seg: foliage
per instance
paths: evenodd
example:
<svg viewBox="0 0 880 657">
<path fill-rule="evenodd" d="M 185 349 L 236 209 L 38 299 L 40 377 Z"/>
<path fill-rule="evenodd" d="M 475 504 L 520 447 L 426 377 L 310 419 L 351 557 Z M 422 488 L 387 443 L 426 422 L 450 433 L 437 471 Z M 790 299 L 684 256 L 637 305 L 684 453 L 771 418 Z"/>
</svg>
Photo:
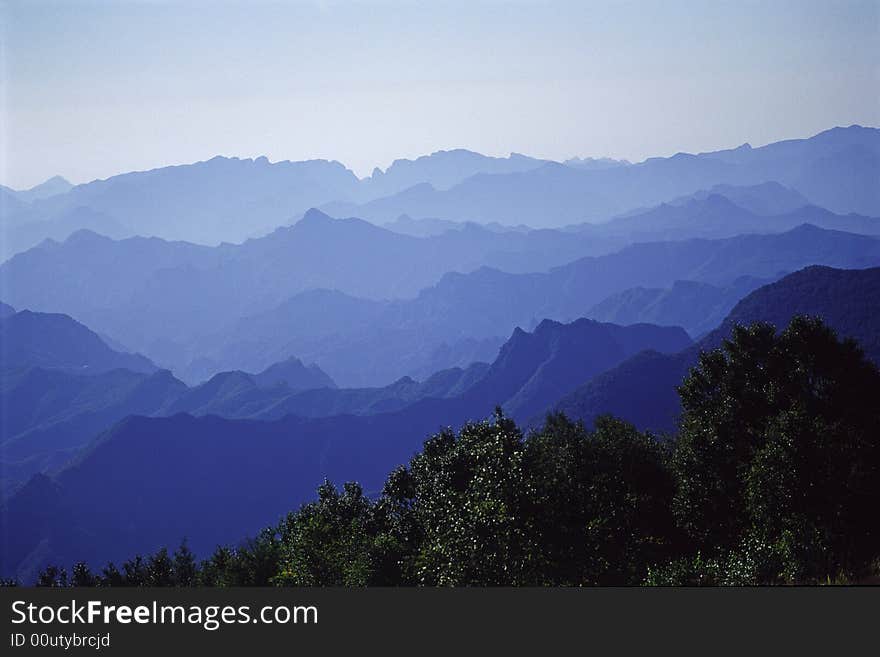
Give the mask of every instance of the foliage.
<svg viewBox="0 0 880 657">
<path fill-rule="evenodd" d="M 756 572 L 757 581 L 803 582 L 824 580 L 841 572 L 855 574 L 880 552 L 880 529 L 875 511 L 880 500 L 880 410 L 877 406 L 880 375 L 853 341 L 839 341 L 833 331 L 818 320 L 797 316 L 781 334 L 765 323 L 736 328 L 720 349 L 702 355 L 699 363 L 680 388 L 684 412 L 673 464 L 678 487 L 673 507 L 680 525 L 697 548 L 709 555 L 752 554 L 743 545 L 762 545 L 775 556 L 769 572 Z"/>
</svg>

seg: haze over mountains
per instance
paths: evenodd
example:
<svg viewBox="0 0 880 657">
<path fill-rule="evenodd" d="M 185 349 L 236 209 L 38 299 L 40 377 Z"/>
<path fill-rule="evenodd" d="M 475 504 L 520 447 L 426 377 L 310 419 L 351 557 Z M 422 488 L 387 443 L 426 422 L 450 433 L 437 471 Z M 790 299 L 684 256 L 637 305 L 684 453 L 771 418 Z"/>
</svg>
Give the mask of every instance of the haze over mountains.
<svg viewBox="0 0 880 657">
<path fill-rule="evenodd" d="M 8 572 L 28 573 L 43 561 L 88 554 L 99 564 L 132 551 L 151 549 L 187 536 L 198 553 L 273 521 L 297 500 L 306 500 L 324 475 L 338 482 L 356 477 L 372 490 L 380 485 L 388 465 L 403 462 L 436 427 L 478 417 L 492 403 L 503 403 L 520 420 L 555 404 L 577 416 L 586 412 L 578 400 L 594 401 L 596 389 L 605 393 L 607 406 L 626 415 L 677 412 L 663 400 L 674 399 L 675 376 L 690 365 L 699 349 L 716 343 L 732 323 L 766 316 L 764 309 L 773 307 L 773 319 L 784 324 L 788 315 L 799 312 L 821 315 L 843 335 L 866 339 L 875 358 L 880 291 L 880 268 L 854 272 L 813 266 L 756 291 L 739 305 L 718 331 L 697 345 L 680 350 L 688 341 L 683 332 L 640 325 L 625 328 L 583 320 L 566 325 L 545 321 L 531 334 L 516 330 L 491 366 L 478 366 L 470 380 L 452 394 L 397 399 L 398 409 L 358 408 L 358 415 L 338 414 L 362 404 L 365 392 L 325 390 L 322 395 L 339 397 L 334 414 L 307 420 L 287 413 L 268 421 L 246 420 L 234 412 L 207 414 L 202 406 L 193 410 L 197 416 L 178 414 L 163 418 L 130 418 L 110 428 L 52 477 L 37 475 L 8 498 L 3 515 L 3 567 Z M 229 404 L 238 394 L 254 401 L 252 377 L 239 373 L 224 375 L 207 388 L 189 390 L 161 372 L 144 380 L 153 382 L 160 374 L 178 397 L 168 408 L 178 410 L 194 397 Z M 207 501 L 225 512 L 198 527 L 186 526 L 186 518 Z M 841 293 L 867 301 L 861 306 L 841 304 Z M 253 493 L 256 507 L 242 503 L 240 489 Z M 21 439 L 3 445 L 5 450 L 22 450 Z M 185 492 L 192 480 L 201 482 L 194 492 Z M 642 374 L 645 361 L 655 363 Z M 168 409 L 150 415 L 169 415 Z M 461 381 L 462 371 L 450 378 Z M 399 390 L 413 384 L 402 381 Z"/>
<path fill-rule="evenodd" d="M 854 126 L 829 130 L 814 137 L 693 155 L 682 153 L 669 158 L 652 158 L 637 164 L 617 162 L 586 166 L 583 161 L 548 162 L 516 154 L 506 158 L 493 158 L 465 150 L 440 151 L 418 159 L 395 161 L 388 169 L 361 180 L 341 163 L 322 160 L 270 163 L 266 158 L 246 159 L 217 157 L 204 162 L 124 174 L 65 189 L 65 181 L 54 180 L 25 193 L 3 188 L 0 206 L 4 225 L 18 234 L 3 249 L 8 256 L 40 240 L 40 229 L 24 230 L 24 225 L 43 225 L 43 237 L 65 238 L 57 229 L 61 216 L 84 207 L 134 234 L 213 245 L 264 235 L 279 226 L 293 222 L 311 207 L 321 207 L 334 217 L 356 217 L 381 224 L 394 221 L 403 213 L 415 219 L 429 218 L 545 228 L 605 220 L 636 208 L 649 207 L 719 185 L 749 186 L 772 182 L 783 184 L 812 203 L 839 214 L 880 215 L 880 194 L 875 183 L 880 175 L 880 130 Z"/>
<path fill-rule="evenodd" d="M 735 149 L 695 155 L 681 153 L 670 158 L 652 158 L 636 165 L 590 170 L 553 163 L 528 171 L 502 175 L 478 174 L 447 190 L 440 190 L 426 182 L 393 195 L 358 205 L 338 203 L 324 207 L 333 216 L 354 215 L 376 222 L 391 221 L 403 213 L 415 218 L 427 217 L 548 227 L 606 219 L 636 207 L 652 206 L 679 196 L 720 184 L 752 185 L 773 181 L 792 188 L 812 203 L 842 214 L 853 212 L 870 216 L 880 216 L 880 196 L 876 184 L 880 171 L 880 130 L 852 126 L 827 131 L 808 139 L 780 142 L 753 149 L 747 144 Z"/>
<path fill-rule="evenodd" d="M 0 574 L 29 578 L 49 560 L 103 562 L 188 539 L 199 555 L 253 532 L 309 498 L 322 479 L 358 481 L 375 494 L 389 471 L 409 458 L 432 432 L 488 416 L 496 406 L 527 427 L 555 408 L 589 423 L 608 411 L 653 431 L 670 431 L 679 408 L 676 388 L 702 350 L 717 347 L 737 322 L 768 321 L 782 327 L 795 313 L 817 314 L 880 362 L 880 129 L 850 126 L 798 140 L 631 163 L 603 158 L 551 162 L 521 155 L 498 159 L 458 148 L 400 161 L 361 180 L 337 161 L 277 162 L 219 157 L 200 163 L 129 173 L 75 187 L 58 178 L 24 192 L 0 188 L 4 261 L 0 265 Z M 191 518 L 207 507 L 202 525 L 193 528 Z"/>
<path fill-rule="evenodd" d="M 443 345 L 454 350 L 464 340 L 500 339 L 517 326 L 534 327 L 544 318 L 568 321 L 580 317 L 605 298 L 636 286 L 668 286 L 683 279 L 725 287 L 743 275 L 769 279 L 814 263 L 840 267 L 864 267 L 880 264 L 880 241 L 873 237 L 820 229 L 806 225 L 778 234 L 741 236 L 718 240 L 689 240 L 635 244 L 609 255 L 589 256 L 541 273 L 514 273 L 478 266 L 480 248 L 493 248 L 496 235 L 454 231 L 423 239 L 397 235 L 358 220 L 339 221 L 313 211 L 300 223 L 244 245 L 213 248 L 137 237 L 119 242 L 80 231 L 62 244 L 47 244 L 13 258 L 0 267 L 6 301 L 16 307 L 64 312 L 194 383 L 222 370 L 258 371 L 291 355 L 317 363 L 340 385 L 381 385 L 420 371 Z M 439 273 L 457 261 L 467 273 Z M 441 369 L 467 362 L 437 362 Z M 470 354 L 491 361 L 492 352 Z M 383 300 L 417 293 L 413 299 Z"/>
</svg>

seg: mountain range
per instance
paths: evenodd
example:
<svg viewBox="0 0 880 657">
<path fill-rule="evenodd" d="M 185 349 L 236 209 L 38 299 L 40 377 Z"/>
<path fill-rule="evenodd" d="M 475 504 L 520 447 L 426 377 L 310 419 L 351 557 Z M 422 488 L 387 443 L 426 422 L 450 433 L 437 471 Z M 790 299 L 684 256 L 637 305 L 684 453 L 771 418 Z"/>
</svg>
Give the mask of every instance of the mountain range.
<svg viewBox="0 0 880 657">
<path fill-rule="evenodd" d="M 781 329 L 797 314 L 817 315 L 880 362 L 880 129 L 852 126 L 773 144 L 631 162 L 589 157 L 556 162 L 520 155 L 492 157 L 459 148 L 395 162 L 363 179 L 334 161 L 283 162 L 219 157 L 202 162 L 124 174 L 75 186 L 58 177 L 25 191 L 0 187 L 0 572 L 30 582 L 46 563 L 85 560 L 94 567 L 187 540 L 199 557 L 271 523 L 312 496 L 321 481 L 357 481 L 374 497 L 393 468 L 407 461 L 429 435 L 488 417 L 497 406 L 527 431 L 556 409 L 589 425 L 609 412 L 661 437 L 674 431 L 680 408 L 677 387 L 703 352 L 721 345 L 736 325 L 766 320 Z"/>
<path fill-rule="evenodd" d="M 773 181 L 794 189 L 811 203 L 841 214 L 880 215 L 880 130 L 858 126 L 831 129 L 808 139 L 787 140 L 752 149 L 747 143 L 735 149 L 693 155 L 683 153 L 667 158 L 652 158 L 635 165 L 586 170 L 551 162 L 533 170 L 504 174 L 479 173 L 448 189 L 438 189 L 426 181 L 398 193 L 361 204 L 334 202 L 323 207 L 335 217 L 355 215 L 379 223 L 390 221 L 404 213 L 414 218 L 439 217 L 450 220 L 523 224 L 538 228 L 599 221 L 638 207 L 650 206 L 717 185 L 754 185 Z"/>
<path fill-rule="evenodd" d="M 543 272 L 511 273 L 484 267 L 465 273 L 438 273 L 471 256 L 462 242 L 493 247 L 506 236 L 520 241 L 522 233 L 450 231 L 431 238 L 414 238 L 395 234 L 359 220 L 339 221 L 313 211 L 299 224 L 241 246 L 209 247 L 142 238 L 114 241 L 89 233 L 77 233 L 62 244 L 48 244 L 18 255 L 0 267 L 4 299 L 15 307 L 64 312 L 193 384 L 225 370 L 259 371 L 291 356 L 316 363 L 338 383 L 347 387 L 382 386 L 407 375 L 424 377 L 434 370 L 492 359 L 502 337 L 518 326 L 533 328 L 543 319 L 573 321 L 610 296 L 635 287 L 667 287 L 683 279 L 725 288 L 744 275 L 769 280 L 811 264 L 856 268 L 880 264 L 880 241 L 872 237 L 803 226 L 778 234 L 739 236 L 725 239 L 669 241 L 635 244 L 608 255 L 584 257 Z M 423 286 L 414 299 L 376 300 L 381 290 L 403 285 L 410 291 Z M 692 327 L 692 319 L 668 315 L 663 321 Z M 302 290 L 327 287 L 338 291 Z"/>
<path fill-rule="evenodd" d="M 558 390 L 571 390 L 588 377 L 646 347 L 673 353 L 690 342 L 683 330 L 642 325 L 623 327 L 583 320 L 567 326 L 544 321 L 531 337 L 518 328 L 491 365 L 484 362 L 438 372 L 420 383 L 407 377 L 382 388 L 340 389 L 319 367 L 291 358 L 254 375 L 239 371 L 222 372 L 201 385 L 189 388 L 166 371 L 125 369 L 125 361 L 113 368 L 105 367 L 110 353 L 118 358 L 143 358 L 111 351 L 96 335 L 66 316 L 36 314 L 25 311 L 15 316 L 29 319 L 30 335 L 9 334 L 3 344 L 22 355 L 14 365 L 3 369 L 0 404 L 5 410 L 0 445 L 3 466 L 2 489 L 7 489 L 26 476 L 60 463 L 101 429 L 129 415 L 211 414 L 229 418 L 276 419 L 291 414 L 308 417 L 386 412 L 401 409 L 423 398 L 456 398 L 457 409 L 467 408 L 470 414 L 481 414 L 486 405 L 504 404 L 514 415 L 526 417 L 558 397 Z M 77 328 L 76 340 L 59 340 L 58 323 Z M 94 345 L 102 346 L 85 351 L 79 344 Z M 40 352 L 28 362 L 24 356 Z M 60 353 L 66 346 L 72 353 Z M 71 369 L 71 361 L 81 365 Z"/>
<path fill-rule="evenodd" d="M 778 182 L 811 203 L 839 214 L 880 215 L 880 130 L 852 125 L 828 130 L 807 139 L 789 140 L 755 148 L 746 145 L 730 150 L 649 159 L 637 164 L 599 159 L 552 162 L 515 154 L 507 158 L 490 157 L 462 149 L 441 151 L 413 160 L 400 160 L 362 180 L 340 163 L 321 160 L 270 163 L 266 157 L 247 159 L 216 157 L 206 161 L 124 174 L 71 187 L 62 179 L 53 179 L 25 193 L 0 188 L 0 217 L 11 236 L 2 251 L 7 257 L 50 237 L 58 241 L 79 228 L 97 228 L 94 217 L 101 217 L 103 225 L 128 234 L 213 245 L 261 236 L 295 220 L 311 207 L 321 207 L 334 217 L 356 216 L 382 225 L 405 214 L 415 219 L 432 218 L 545 228 L 605 220 L 637 208 L 651 207 L 698 191 Z M 91 226 L 64 219 L 74 210 L 93 218 Z M 743 196 L 740 203 L 759 214 L 781 206 L 759 206 Z"/>
<path fill-rule="evenodd" d="M 539 417 L 543 409 L 556 407 L 588 421 L 598 412 L 609 411 L 662 430 L 677 411 L 663 400 L 676 399 L 675 387 L 701 350 L 717 345 L 735 323 L 760 319 L 783 325 L 793 313 L 820 315 L 843 335 L 860 340 L 873 359 L 880 357 L 877 320 L 880 314 L 880 268 L 853 271 L 811 266 L 756 290 L 744 299 L 713 333 L 690 347 L 682 331 L 641 325 L 627 328 L 582 319 L 568 325 L 545 320 L 531 333 L 516 329 L 492 364 L 477 366 L 456 395 L 420 397 L 398 409 L 364 408 L 362 393 L 325 388 L 320 395 L 341 395 L 331 417 L 303 418 L 288 413 L 277 419 L 260 420 L 180 413 L 165 417 L 130 417 L 109 428 L 53 474 L 37 474 L 8 497 L 2 513 L 3 571 L 25 575 L 49 560 L 71 561 L 86 556 L 95 563 L 177 542 L 185 536 L 200 554 L 277 519 L 286 509 L 307 498 L 325 476 L 336 482 L 356 479 L 376 491 L 388 470 L 405 460 L 432 431 L 486 415 L 494 404 L 502 404 L 516 418 Z M 220 391 L 235 389 L 248 375 L 229 373 L 214 390 L 220 400 L 231 398 Z M 205 505 L 223 512 L 210 512 L 197 528 L 187 521 Z M 360 406 L 359 415 L 345 414 L 348 404 Z M 462 382 L 464 373 L 458 371 L 446 378 Z M 183 389 L 182 400 L 194 391 Z"/>
</svg>

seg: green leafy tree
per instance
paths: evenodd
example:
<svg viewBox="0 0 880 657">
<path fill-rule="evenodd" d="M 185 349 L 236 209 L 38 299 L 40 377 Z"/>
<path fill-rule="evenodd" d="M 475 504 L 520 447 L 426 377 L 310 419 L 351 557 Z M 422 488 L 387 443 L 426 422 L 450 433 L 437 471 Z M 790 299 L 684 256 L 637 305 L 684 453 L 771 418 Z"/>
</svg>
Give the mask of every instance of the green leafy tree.
<svg viewBox="0 0 880 657">
<path fill-rule="evenodd" d="M 303 506 L 298 512 L 289 515 L 281 529 L 284 541 L 281 569 L 275 579 L 275 584 L 299 586 L 364 586 L 371 583 L 373 570 L 372 557 L 372 543 L 376 534 L 372 504 L 357 483 L 346 483 L 341 493 L 327 480 L 318 488 L 318 501 Z"/>
<path fill-rule="evenodd" d="M 67 587 L 69 584 L 67 570 L 56 565 L 48 565 L 39 573 L 36 586 L 41 587 Z"/>
<path fill-rule="evenodd" d="M 736 328 L 720 349 L 705 353 L 680 388 L 683 413 L 674 466 L 678 486 L 673 509 L 683 529 L 707 558 L 738 559 L 757 581 L 812 581 L 836 577 L 842 573 L 857 574 L 880 550 L 880 530 L 875 515 L 880 496 L 880 375 L 854 342 L 840 339 L 818 319 L 797 317 L 779 334 L 767 323 Z"/>
<path fill-rule="evenodd" d="M 497 411 L 494 421 L 468 424 L 456 435 L 450 431 L 442 432 L 425 443 L 423 451 L 412 460 L 409 470 L 413 480 L 411 504 L 421 526 L 422 539 L 415 563 L 415 575 L 418 584 L 437 585 L 498 585 L 515 584 L 524 578 L 527 565 L 527 539 L 523 522 L 518 513 L 521 497 L 525 494 L 524 449 L 522 435 L 513 422 Z"/>
<path fill-rule="evenodd" d="M 198 568 L 194 554 L 189 548 L 186 540 L 183 540 L 173 555 L 173 560 L 174 582 L 177 587 L 190 587 L 196 585 L 198 574 Z"/>
<path fill-rule="evenodd" d="M 599 417 L 592 432 L 560 415 L 549 416 L 542 430 L 527 437 L 525 462 L 526 482 L 522 513 L 528 520 L 530 576 L 528 583 L 541 585 L 634 584 L 644 580 L 649 564 L 669 558 L 674 552 L 677 537 L 670 508 L 675 485 L 668 466 L 668 450 L 650 435 L 639 432 L 630 424 L 608 417 Z"/>
<path fill-rule="evenodd" d="M 72 567 L 71 585 L 75 587 L 92 587 L 97 585 L 97 578 L 92 572 L 88 565 L 84 562 L 78 562 Z"/>
</svg>

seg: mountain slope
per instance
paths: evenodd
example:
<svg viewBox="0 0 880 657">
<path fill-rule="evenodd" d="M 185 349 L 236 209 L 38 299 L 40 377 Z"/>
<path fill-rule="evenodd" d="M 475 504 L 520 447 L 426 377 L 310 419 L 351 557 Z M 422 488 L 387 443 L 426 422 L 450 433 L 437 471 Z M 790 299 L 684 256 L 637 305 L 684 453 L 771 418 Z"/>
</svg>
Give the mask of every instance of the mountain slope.
<svg viewBox="0 0 880 657">
<path fill-rule="evenodd" d="M 384 172 L 376 167 L 370 177 L 362 181 L 360 195 L 374 198 L 395 193 L 421 183 L 426 183 L 437 189 L 447 189 L 474 175 L 481 173 L 491 173 L 495 174 L 525 171 L 541 166 L 545 161 L 514 153 L 506 158 L 489 157 L 463 148 L 446 151 L 442 150 L 413 160 L 403 159 L 395 160 Z"/>
<path fill-rule="evenodd" d="M 805 205 L 781 214 L 760 215 L 745 209 L 721 194 L 712 194 L 702 198 L 692 198 L 677 204 L 664 204 L 643 212 L 631 214 L 594 227 L 592 233 L 602 235 L 605 239 L 621 238 L 629 242 L 691 239 L 700 237 L 713 239 L 736 236 L 745 233 L 775 233 L 787 231 L 806 223 L 825 229 L 872 235 L 880 235 L 880 218 L 855 215 L 838 215 L 817 206 Z"/>
<path fill-rule="evenodd" d="M 25 203 L 30 203 L 34 201 L 65 193 L 74 187 L 72 184 L 62 177 L 56 175 L 37 185 L 25 190 L 11 190 L 5 187 L 4 189 L 14 194 L 17 198 Z"/>
<path fill-rule="evenodd" d="M 298 223 L 238 246 L 228 245 L 213 248 L 187 243 L 137 237 L 114 241 L 88 231 L 77 231 L 62 243 L 48 242 L 11 258 L 0 266 L 0 293 L 8 302 L 38 310 L 65 312 L 83 320 L 96 329 L 171 366 L 177 358 L 173 347 L 194 338 L 202 338 L 247 316 L 271 309 L 296 294 L 320 287 L 374 300 L 411 297 L 449 271 L 470 271 L 503 255 L 506 261 L 540 269 L 581 256 L 590 237 L 575 238 L 560 233 L 531 235 L 513 231 L 502 233 L 474 226 L 421 239 L 388 231 L 357 219 L 335 220 L 317 211 L 309 211 Z"/>
<path fill-rule="evenodd" d="M 18 371 L 7 370 L 0 373 L 0 406 L 3 412 L 0 435 L 0 495 L 34 474 L 60 466 L 78 449 L 107 427 L 131 414 L 148 415 L 161 414 L 166 407 L 186 391 L 186 386 L 164 370 L 149 375 L 121 369 L 86 376 L 68 371 L 32 368 Z"/>
<path fill-rule="evenodd" d="M 18 216 L 12 218 L 18 223 L 53 219 L 74 208 L 83 206 L 121 221 L 138 235 L 188 240 L 206 244 L 216 244 L 223 241 L 240 242 L 247 238 L 266 233 L 298 216 L 310 207 L 355 194 L 359 185 L 357 177 L 338 162 L 318 161 L 269 163 L 266 158 L 250 159 L 216 157 L 208 161 L 124 174 L 74 187 L 66 193 L 35 201 Z"/>
<path fill-rule="evenodd" d="M 0 343 L 3 349 L 0 365 L 4 369 L 20 369 L 34 367 L 72 370 L 82 373 L 97 373 L 120 368 L 149 373 L 157 369 L 149 360 L 138 354 L 121 353 L 113 350 L 91 330 L 66 315 L 39 313 L 25 310 L 0 318 Z"/>
<path fill-rule="evenodd" d="M 572 417 L 591 422 L 601 413 L 613 413 L 642 427 L 668 431 L 672 430 L 679 410 L 679 401 L 675 389 L 686 373 L 696 362 L 700 350 L 714 348 L 727 336 L 735 323 L 748 324 L 757 321 L 767 321 L 778 327 L 784 327 L 796 313 L 819 316 L 842 336 L 857 340 L 874 363 L 880 363 L 880 268 L 857 270 L 844 270 L 818 266 L 811 266 L 758 289 L 739 302 L 720 326 L 694 346 L 674 355 L 651 353 L 640 354 L 597 377 L 560 401 L 556 407 Z"/>
<path fill-rule="evenodd" d="M 723 287 L 691 281 L 675 281 L 669 289 L 636 287 L 610 296 L 586 312 L 585 316 L 601 321 L 625 325 L 642 322 L 664 326 L 681 326 L 692 336 L 699 336 L 717 327 L 739 300 L 755 289 L 770 281 L 744 276 Z"/>
</svg>

